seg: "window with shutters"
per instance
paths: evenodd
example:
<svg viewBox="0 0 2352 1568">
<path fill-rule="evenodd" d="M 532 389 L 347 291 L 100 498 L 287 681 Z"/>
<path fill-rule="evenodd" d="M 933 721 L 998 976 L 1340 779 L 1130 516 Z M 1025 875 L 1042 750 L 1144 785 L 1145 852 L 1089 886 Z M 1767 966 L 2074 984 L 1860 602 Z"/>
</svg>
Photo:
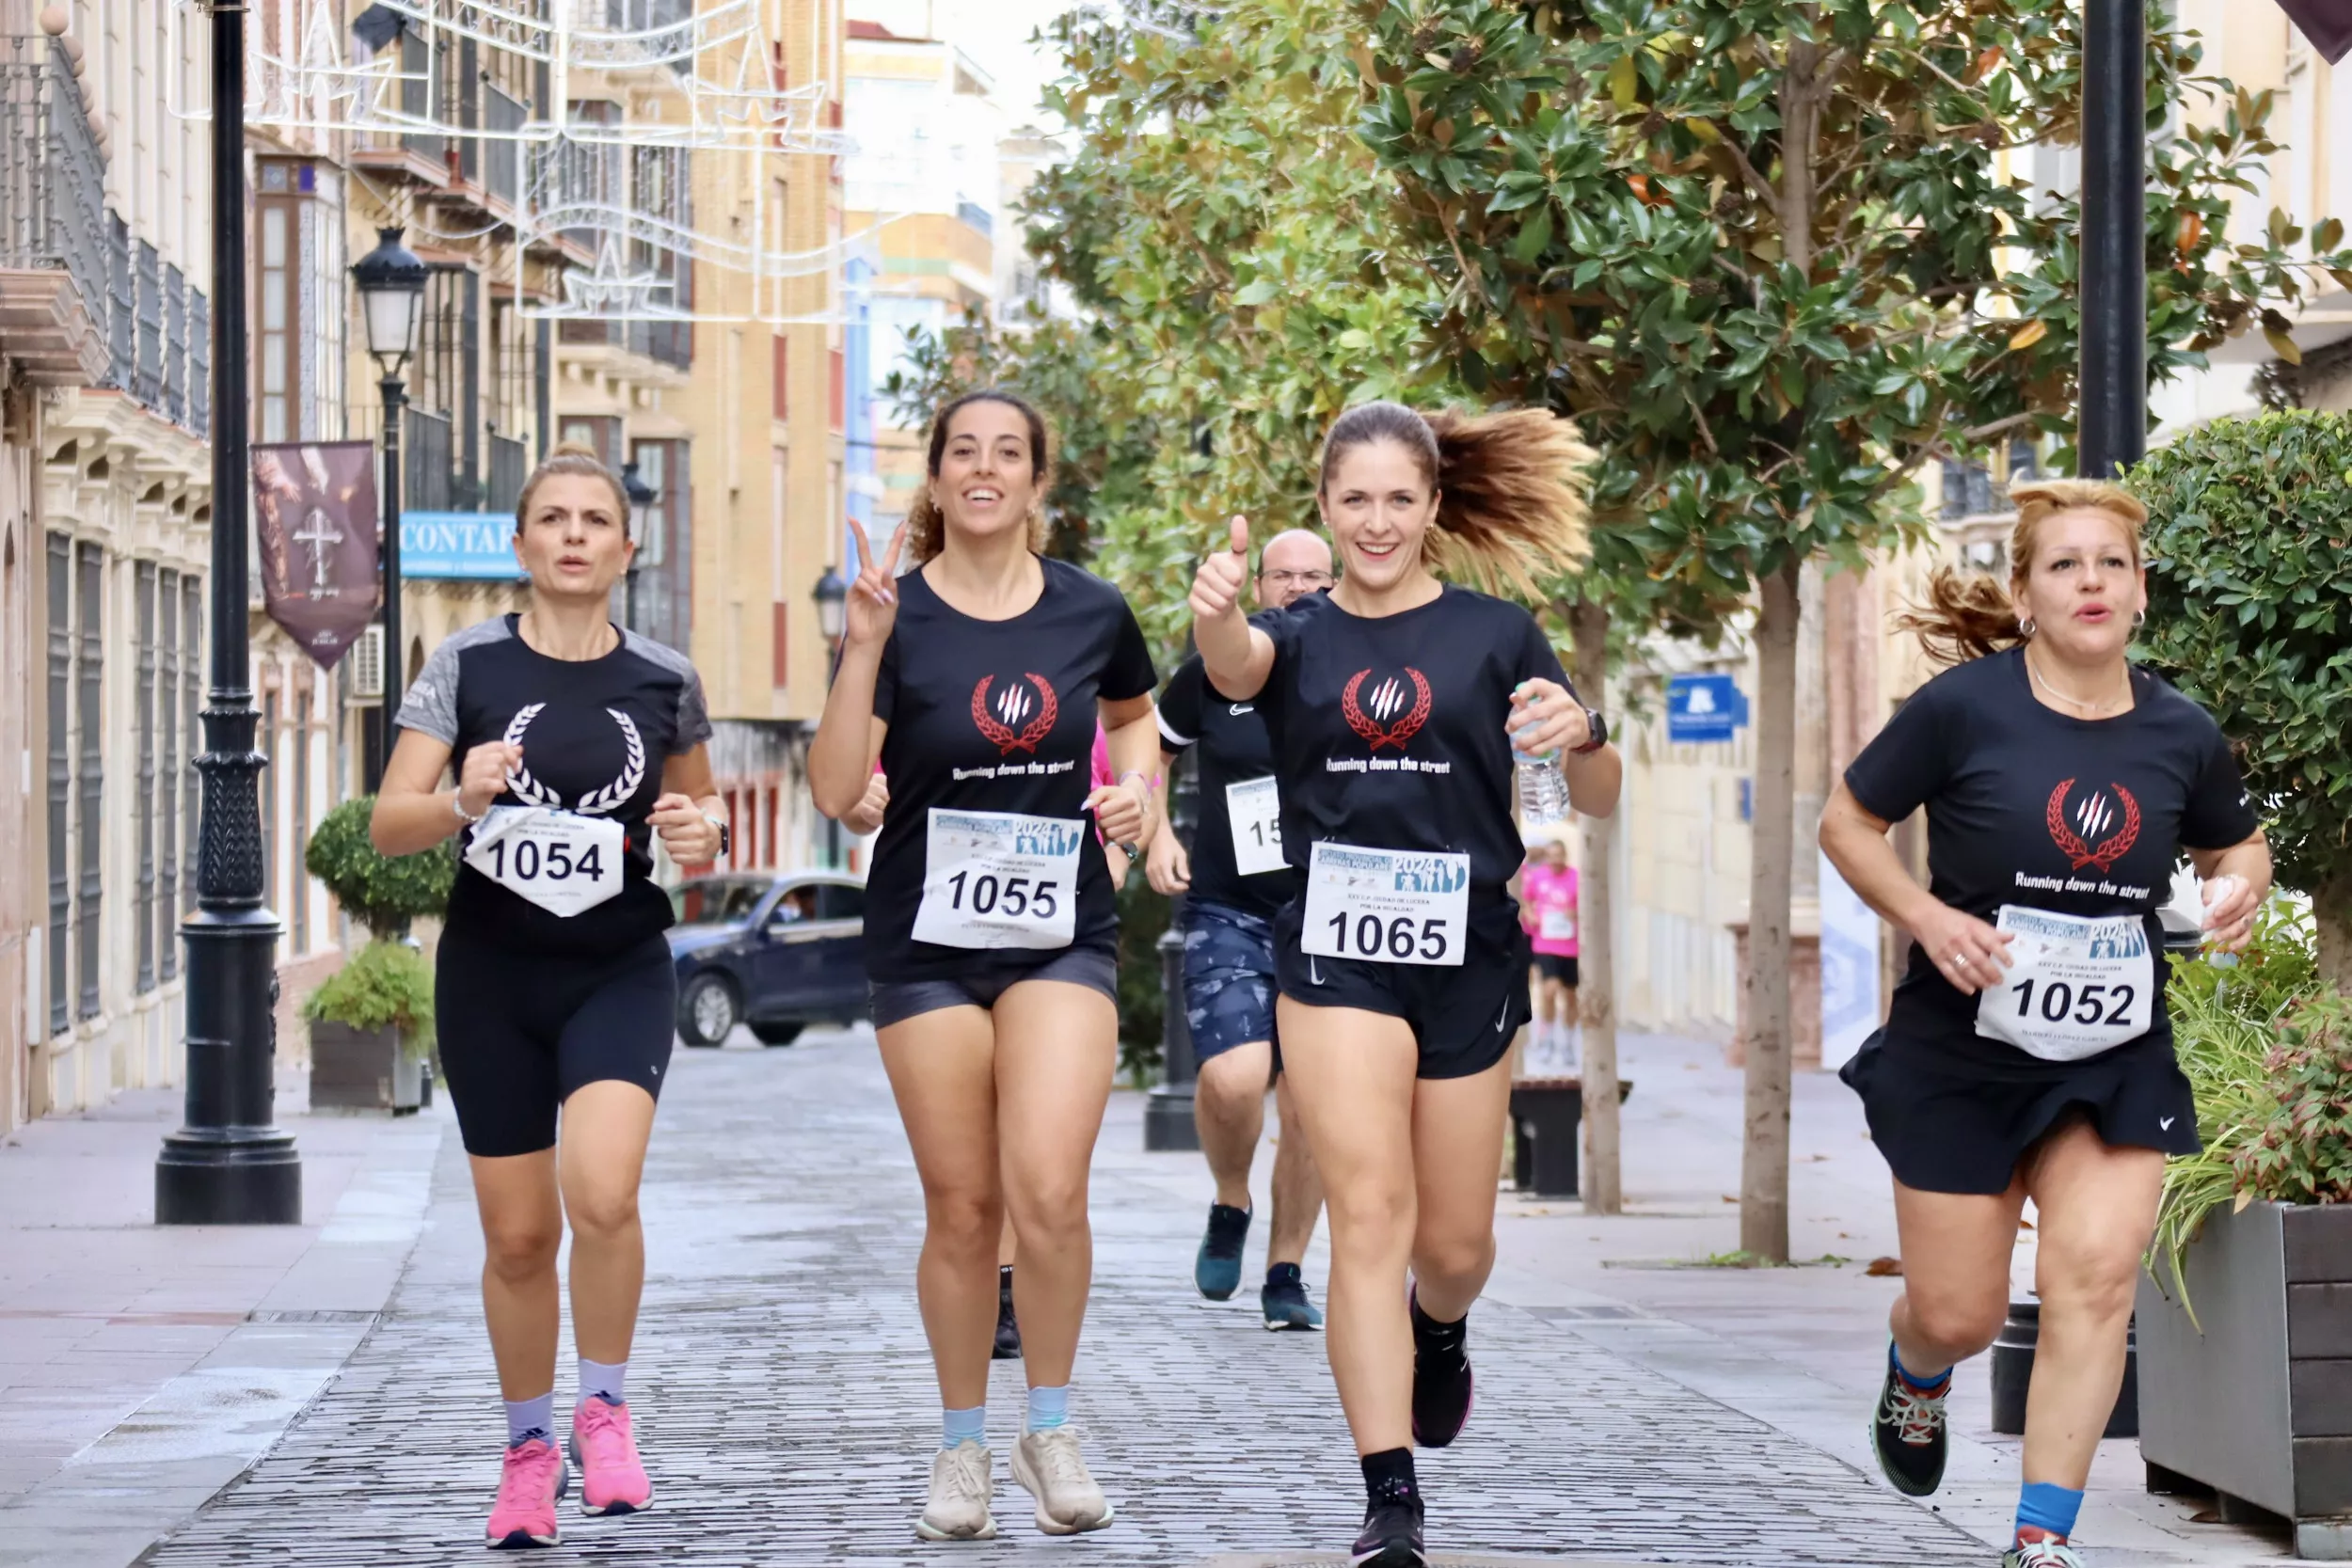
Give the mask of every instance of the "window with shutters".
<svg viewBox="0 0 2352 1568">
<path fill-rule="evenodd" d="M 299 198 L 282 194 L 262 194 L 256 197 L 256 317 L 253 326 L 256 437 L 264 443 L 300 439 L 300 273 Z M 286 165 L 265 164 L 262 169 L 265 186 L 271 173 L 283 178 Z"/>
<path fill-rule="evenodd" d="M 160 976 L 167 981 L 178 974 L 179 959 L 176 931 L 179 905 L 179 824 L 181 780 L 185 738 L 181 728 L 181 652 L 179 637 L 181 581 L 178 572 L 165 568 L 159 576 L 155 638 L 160 656 L 154 689 L 160 753 L 158 781 L 153 799 L 157 832 L 156 863 L 157 877 L 153 919 Z"/>
<path fill-rule="evenodd" d="M 78 644 L 75 675 L 75 736 L 77 744 L 77 839 L 79 878 L 76 899 L 79 1016 L 94 1017 L 101 1008 L 99 927 L 103 891 L 103 710 L 104 552 L 97 543 L 83 543 L 76 556 L 75 619 Z"/>
<path fill-rule="evenodd" d="M 72 780 L 72 547 L 68 535 L 52 532 L 48 537 L 47 576 L 48 612 L 47 848 L 49 878 L 49 919 L 47 931 L 49 1029 L 53 1035 L 70 1027 L 72 996 L 69 939 L 72 929 L 72 842 L 70 834 Z"/>
<path fill-rule="evenodd" d="M 205 748 L 200 718 L 203 673 L 201 640 L 203 625 L 203 583 L 191 574 L 182 578 L 181 641 L 182 656 L 180 668 L 182 728 L 186 754 L 180 777 L 181 801 L 181 913 L 194 913 L 199 892 L 199 848 L 200 773 L 193 763 Z"/>
<path fill-rule="evenodd" d="M 140 561 L 134 566 L 135 617 L 133 632 L 135 667 L 133 687 L 135 771 L 134 804 L 134 832 L 137 861 L 135 893 L 135 988 L 142 993 L 152 989 L 157 977 L 154 906 L 157 892 L 155 800 L 158 779 L 157 723 L 158 643 L 155 612 L 157 568 L 153 562 Z"/>
</svg>

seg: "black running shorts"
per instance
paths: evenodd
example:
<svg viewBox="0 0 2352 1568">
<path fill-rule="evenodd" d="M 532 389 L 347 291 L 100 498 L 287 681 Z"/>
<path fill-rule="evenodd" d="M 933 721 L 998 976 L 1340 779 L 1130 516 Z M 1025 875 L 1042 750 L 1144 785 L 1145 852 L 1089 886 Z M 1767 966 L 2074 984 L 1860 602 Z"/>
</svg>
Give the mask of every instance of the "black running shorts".
<svg viewBox="0 0 2352 1568">
<path fill-rule="evenodd" d="M 533 1153 L 555 1146 L 560 1107 L 575 1090 L 591 1082 L 616 1080 L 636 1084 L 657 1097 L 672 1053 L 676 1006 L 675 967 L 665 937 L 656 936 L 607 959 L 517 951 L 445 930 L 437 956 L 436 1017 L 441 1065 L 468 1153 L 491 1158 Z"/>
<path fill-rule="evenodd" d="M 964 1006 L 992 1009 L 999 998 L 1015 984 L 1031 980 L 1057 981 L 1087 987 L 1118 1005 L 1116 955 L 1106 947 L 1087 944 L 1039 952 L 1033 963 L 977 962 L 964 974 L 953 979 L 869 983 L 869 1008 L 872 1024 L 878 1031 L 927 1012 Z"/>
<path fill-rule="evenodd" d="M 1516 906 L 1507 898 L 1470 910 L 1465 963 L 1458 966 L 1414 965 L 1309 956 L 1299 946 L 1303 900 L 1295 898 L 1275 919 L 1276 974 L 1280 996 L 1309 1006 L 1357 1008 L 1397 1018 L 1410 1025 L 1419 1048 L 1418 1077 L 1428 1079 L 1469 1077 L 1487 1069 L 1507 1053 L 1516 1036 L 1533 1016 L 1527 978 L 1532 958 L 1530 939 L 1518 924 Z"/>
</svg>

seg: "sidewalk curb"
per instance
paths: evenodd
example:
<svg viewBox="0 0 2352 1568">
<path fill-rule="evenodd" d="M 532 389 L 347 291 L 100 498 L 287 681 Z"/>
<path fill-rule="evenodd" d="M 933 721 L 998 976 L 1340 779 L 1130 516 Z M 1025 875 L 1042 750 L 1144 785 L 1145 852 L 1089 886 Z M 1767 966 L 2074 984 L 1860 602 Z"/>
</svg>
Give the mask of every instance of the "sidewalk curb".
<svg viewBox="0 0 2352 1568">
<path fill-rule="evenodd" d="M 195 1368 L 170 1380 L 108 1432 L 72 1455 L 56 1474 L 0 1507 L 0 1538 L 38 1544 L 0 1552 L 6 1568 L 126 1568 L 256 1465 L 326 1389 L 377 1323 L 426 1225 L 432 1177 L 450 1120 L 430 1113 L 386 1128 L 310 1245 L 241 1325 Z"/>
</svg>

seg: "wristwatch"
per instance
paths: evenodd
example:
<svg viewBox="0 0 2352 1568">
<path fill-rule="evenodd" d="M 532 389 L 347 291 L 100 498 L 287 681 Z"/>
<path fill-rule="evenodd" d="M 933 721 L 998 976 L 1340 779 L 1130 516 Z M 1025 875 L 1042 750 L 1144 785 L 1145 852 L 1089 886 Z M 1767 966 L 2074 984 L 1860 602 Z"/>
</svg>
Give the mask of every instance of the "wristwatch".
<svg viewBox="0 0 2352 1568">
<path fill-rule="evenodd" d="M 715 828 L 719 834 L 718 856 L 725 856 L 731 851 L 731 835 L 727 822 L 723 819 L 712 814 L 703 813 L 704 818 Z"/>
<path fill-rule="evenodd" d="M 1572 755 L 1589 755 L 1596 753 L 1609 744 L 1610 734 L 1606 718 L 1597 707 L 1585 706 L 1583 711 L 1587 721 L 1589 732 L 1587 741 L 1572 750 Z"/>
</svg>

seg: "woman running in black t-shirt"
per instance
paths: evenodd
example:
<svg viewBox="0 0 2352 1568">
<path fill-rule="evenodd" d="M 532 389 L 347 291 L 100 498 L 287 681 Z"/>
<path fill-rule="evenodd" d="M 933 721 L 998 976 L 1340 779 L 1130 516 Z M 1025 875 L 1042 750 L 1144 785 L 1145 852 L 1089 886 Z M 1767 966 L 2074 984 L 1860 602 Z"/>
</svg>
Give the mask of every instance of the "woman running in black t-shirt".
<svg viewBox="0 0 2352 1568">
<path fill-rule="evenodd" d="M 2158 908 L 2184 850 L 2203 880 L 2206 942 L 2236 951 L 2271 883 L 2270 857 L 2225 738 L 2203 709 L 2125 657 L 2147 603 L 2139 541 L 2145 508 L 2115 484 L 2062 480 L 2017 488 L 2010 587 L 1938 573 L 1928 609 L 1905 620 L 1947 669 L 1915 692 L 1853 763 L 1823 816 L 1820 844 L 1852 888 L 1915 942 L 1885 1028 L 1844 1069 L 1893 1173 L 1904 1275 L 1873 1433 L 1881 1468 L 1899 1490 L 1922 1497 L 1940 1484 L 1947 1445 L 1944 1403 L 1953 1364 L 1987 1348 L 2002 1325 L 2022 1206 L 2036 1203 L 2041 1336 L 2027 1406 L 2021 1500 L 2006 1568 L 2081 1568 L 2068 1545 L 2095 1448 L 2120 1387 L 2139 1261 L 2153 1233 L 2166 1155 L 2199 1148 L 2193 1093 L 2173 1059 Z M 1885 838 L 1890 825 L 1926 808 L 1930 885 L 1920 889 Z"/>
<path fill-rule="evenodd" d="M 1216 689 L 1264 711 L 1282 805 L 1280 840 L 1303 887 L 1275 920 L 1279 1029 L 1286 1070 L 1325 1188 L 1331 1237 L 1327 1352 L 1367 1480 L 1368 1514 L 1354 1561 L 1387 1568 L 1422 1564 L 1422 1510 L 1409 1443 L 1444 1447 L 1468 1418 L 1471 1389 L 1464 1322 L 1492 1266 L 1495 1193 L 1509 1088 L 1508 1047 L 1528 1016 L 1529 943 L 1505 888 L 1524 856 L 1512 813 L 1514 752 L 1562 752 L 1575 809 L 1600 816 L 1614 810 L 1621 770 L 1598 715 L 1578 700 L 1534 617 L 1518 605 L 1440 581 L 1433 569 L 1519 584 L 1572 566 L 1581 545 L 1581 469 L 1590 457 L 1568 425 L 1541 411 L 1430 417 L 1378 402 L 1347 411 L 1327 435 L 1317 499 L 1344 567 L 1339 586 L 1251 624 L 1237 605 L 1247 567 L 1245 524 L 1201 565 L 1192 595 L 1197 646 Z"/>
<path fill-rule="evenodd" d="M 866 944 L 874 1025 L 927 1196 L 927 1227 L 916 1283 L 943 1399 L 943 1437 L 917 1533 L 931 1540 L 993 1537 L 984 1403 L 998 1312 L 998 1245 L 1006 1212 L 1020 1236 L 1014 1288 L 1030 1397 L 1010 1465 L 1046 1533 L 1066 1534 L 1109 1525 L 1113 1511 L 1088 1471 L 1067 1420 L 1068 1387 L 1091 1280 L 1088 1168 L 1117 1064 L 1116 913 L 1104 844 L 1130 855 L 1146 832 L 1157 736 L 1152 719 L 1152 663 L 1137 623 L 1116 587 L 1040 552 L 1049 457 L 1042 420 L 1017 397 L 986 390 L 949 403 L 930 431 L 928 486 L 898 537 L 880 558 L 859 530 L 863 566 L 850 594 L 844 649 L 808 763 L 816 805 L 830 816 L 856 810 L 880 762 L 890 792 L 866 885 Z M 1094 787 L 1089 764 L 1099 720 L 1119 780 Z M 916 568 L 893 578 L 902 541 Z"/>
<path fill-rule="evenodd" d="M 711 732 L 697 674 L 684 656 L 610 624 L 610 594 L 634 551 L 622 484 L 586 448 L 558 447 L 525 483 L 516 513 L 516 552 L 533 587 L 531 609 L 460 631 L 438 645 L 408 691 L 371 824 L 375 846 L 389 856 L 415 853 L 462 834 L 463 858 L 437 953 L 436 1015 L 439 1053 L 468 1153 L 487 1248 L 484 1307 L 509 1417 L 503 1475 L 486 1536 L 494 1548 L 556 1544 L 556 1506 L 569 1482 L 551 1412 L 559 1328 L 557 1255 L 567 1218 L 572 1230 L 571 1305 L 581 1386 L 568 1433 L 587 1513 L 622 1514 L 649 1507 L 653 1494 L 634 1444 L 623 1386 L 644 1272 L 637 1192 L 675 1018 L 675 972 L 665 937 L 673 906 L 651 878 L 653 833 L 681 866 L 704 865 L 725 849 L 706 742 Z"/>
</svg>

